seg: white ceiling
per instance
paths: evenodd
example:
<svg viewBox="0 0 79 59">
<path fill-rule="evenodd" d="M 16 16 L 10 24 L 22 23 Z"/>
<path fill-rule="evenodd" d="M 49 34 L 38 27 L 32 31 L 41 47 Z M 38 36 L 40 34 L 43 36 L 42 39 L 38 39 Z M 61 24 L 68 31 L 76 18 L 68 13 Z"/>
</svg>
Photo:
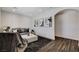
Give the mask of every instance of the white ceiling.
<svg viewBox="0 0 79 59">
<path fill-rule="evenodd" d="M 54 9 L 51 7 L 2 7 L 1 10 L 4 11 L 5 11 L 18 14 L 27 16 L 28 17 L 34 17 L 40 14 L 49 10 Z"/>
</svg>

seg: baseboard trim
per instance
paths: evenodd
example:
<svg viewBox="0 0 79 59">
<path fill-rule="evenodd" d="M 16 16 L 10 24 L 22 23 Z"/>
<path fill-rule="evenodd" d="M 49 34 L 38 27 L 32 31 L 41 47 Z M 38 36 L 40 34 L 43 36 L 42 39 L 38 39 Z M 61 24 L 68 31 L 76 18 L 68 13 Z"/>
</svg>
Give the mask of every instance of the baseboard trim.
<svg viewBox="0 0 79 59">
<path fill-rule="evenodd" d="M 51 40 L 55 40 L 54 39 L 46 38 L 48 37 L 39 36 L 38 34 L 38 37 L 40 37 Z"/>
<path fill-rule="evenodd" d="M 67 38 L 65 37 L 55 36 L 56 39 L 56 37 L 60 38 L 67 39 L 79 41 L 79 40 L 75 39 Z"/>
<path fill-rule="evenodd" d="M 43 36 L 37 35 L 37 36 L 41 37 L 52 40 L 56 40 L 54 39 L 48 38 Z"/>
</svg>

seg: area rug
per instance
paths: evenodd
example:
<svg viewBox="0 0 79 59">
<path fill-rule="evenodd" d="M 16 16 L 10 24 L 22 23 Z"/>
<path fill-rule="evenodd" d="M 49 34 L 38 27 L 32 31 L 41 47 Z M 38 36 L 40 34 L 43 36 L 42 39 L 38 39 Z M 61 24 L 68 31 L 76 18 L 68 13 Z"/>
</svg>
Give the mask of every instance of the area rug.
<svg viewBox="0 0 79 59">
<path fill-rule="evenodd" d="M 40 37 L 38 37 L 38 40 L 34 42 L 28 44 L 28 46 L 25 51 L 26 52 L 36 52 L 40 49 L 46 45 L 51 42 L 51 40 L 46 38 Z"/>
</svg>

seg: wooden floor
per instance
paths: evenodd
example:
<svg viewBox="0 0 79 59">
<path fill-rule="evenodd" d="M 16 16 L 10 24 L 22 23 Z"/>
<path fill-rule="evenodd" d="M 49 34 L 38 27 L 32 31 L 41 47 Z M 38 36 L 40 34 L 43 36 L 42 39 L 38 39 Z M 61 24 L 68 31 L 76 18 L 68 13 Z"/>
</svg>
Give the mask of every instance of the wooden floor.
<svg viewBox="0 0 79 59">
<path fill-rule="evenodd" d="M 53 41 L 48 44 L 39 50 L 37 51 L 40 52 L 77 52 L 78 50 L 78 41 L 74 40 L 66 39 L 64 38 L 56 37 L 56 40 Z"/>
</svg>

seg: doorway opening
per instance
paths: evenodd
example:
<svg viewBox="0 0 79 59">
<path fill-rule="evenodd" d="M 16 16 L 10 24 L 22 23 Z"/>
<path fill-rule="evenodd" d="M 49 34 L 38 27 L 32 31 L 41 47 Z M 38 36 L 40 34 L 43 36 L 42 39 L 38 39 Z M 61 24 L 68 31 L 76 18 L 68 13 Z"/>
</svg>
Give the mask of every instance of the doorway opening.
<svg viewBox="0 0 79 59">
<path fill-rule="evenodd" d="M 79 26 L 79 19 L 78 21 L 79 17 L 79 11 L 74 9 L 66 9 L 64 10 L 63 10 L 59 12 L 55 15 L 55 36 L 58 37 L 66 38 L 71 39 L 75 39 L 75 40 L 79 39 L 79 29 L 78 24 Z"/>
</svg>

